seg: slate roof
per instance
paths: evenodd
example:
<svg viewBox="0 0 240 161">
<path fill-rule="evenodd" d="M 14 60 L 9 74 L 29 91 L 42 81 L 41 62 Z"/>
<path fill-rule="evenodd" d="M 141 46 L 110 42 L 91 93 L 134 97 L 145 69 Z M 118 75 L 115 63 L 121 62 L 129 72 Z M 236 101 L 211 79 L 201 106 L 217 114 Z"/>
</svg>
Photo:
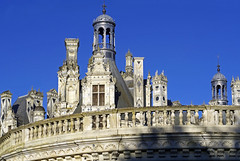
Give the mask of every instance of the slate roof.
<svg viewBox="0 0 240 161">
<path fill-rule="evenodd" d="M 13 104 L 12 108 L 16 116 L 17 120 L 17 126 L 19 126 L 24 125 L 29 123 L 28 117 L 26 111 L 26 98 L 29 96 L 21 96 L 23 97 L 18 97 L 18 98 L 14 104 Z"/>
<path fill-rule="evenodd" d="M 112 73 L 113 77 L 117 78 L 116 79 L 116 90 L 115 100 L 116 108 L 131 107 L 133 107 L 133 97 L 130 92 L 121 75 L 115 63 L 115 61 L 110 59 L 109 63 L 110 65 L 110 69 Z"/>
</svg>

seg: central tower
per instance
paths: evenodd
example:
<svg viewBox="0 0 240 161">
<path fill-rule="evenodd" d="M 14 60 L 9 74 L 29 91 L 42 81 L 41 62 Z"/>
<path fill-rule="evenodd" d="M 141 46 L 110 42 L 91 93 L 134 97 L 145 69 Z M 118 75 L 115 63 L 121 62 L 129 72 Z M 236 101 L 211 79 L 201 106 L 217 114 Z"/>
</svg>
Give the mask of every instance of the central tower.
<svg viewBox="0 0 240 161">
<path fill-rule="evenodd" d="M 100 49 L 102 53 L 104 53 L 105 56 L 104 59 L 110 59 L 115 60 L 115 53 L 116 55 L 115 46 L 115 27 L 116 25 L 113 19 L 113 18 L 106 14 L 105 4 L 104 3 L 102 12 L 103 14 L 97 17 L 93 22 L 94 33 L 93 48 L 93 53 L 94 53 Z"/>
</svg>

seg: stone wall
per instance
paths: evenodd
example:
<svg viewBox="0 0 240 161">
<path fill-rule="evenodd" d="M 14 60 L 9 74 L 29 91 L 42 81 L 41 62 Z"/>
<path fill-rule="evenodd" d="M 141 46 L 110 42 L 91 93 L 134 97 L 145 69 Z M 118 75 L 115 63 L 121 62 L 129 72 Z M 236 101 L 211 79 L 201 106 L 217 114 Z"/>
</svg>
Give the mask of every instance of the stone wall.
<svg viewBox="0 0 240 161">
<path fill-rule="evenodd" d="M 10 131 L 0 138 L 0 160 L 15 161 L 66 161 L 70 160 L 74 161 L 113 160 L 202 160 L 238 160 L 240 156 L 240 141 L 239 114 L 240 106 L 185 106 L 173 107 L 165 106 L 163 107 L 125 108 L 96 112 L 92 112 L 77 114 L 49 119 L 22 126 Z"/>
</svg>

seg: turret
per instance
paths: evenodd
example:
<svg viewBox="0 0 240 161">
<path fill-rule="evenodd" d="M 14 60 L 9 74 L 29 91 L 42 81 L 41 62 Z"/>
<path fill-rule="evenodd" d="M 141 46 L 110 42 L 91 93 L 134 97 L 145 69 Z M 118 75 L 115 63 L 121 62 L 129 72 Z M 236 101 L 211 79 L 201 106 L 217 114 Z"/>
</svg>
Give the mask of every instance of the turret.
<svg viewBox="0 0 240 161">
<path fill-rule="evenodd" d="M 105 4 L 104 6 L 103 4 L 103 10 L 102 12 L 103 14 L 97 17 L 93 22 L 94 33 L 93 48 L 93 53 L 100 49 L 100 50 L 104 55 L 104 59 L 110 59 L 115 60 L 115 53 L 116 55 L 115 48 L 115 27 L 116 25 L 113 19 L 113 18 L 106 14 Z"/>
<path fill-rule="evenodd" d="M 208 103 L 211 105 L 226 105 L 228 104 L 227 95 L 227 80 L 225 76 L 221 73 L 220 72 L 220 65 L 218 64 L 217 72 L 213 77 L 211 81 L 212 91 L 212 100 Z"/>
<path fill-rule="evenodd" d="M 1 118 L 0 122 L 1 126 L 1 130 L 0 134 L 2 134 L 2 136 L 5 132 L 6 133 L 10 130 L 16 128 L 17 124 L 16 118 L 14 113 L 12 109 L 11 103 L 12 99 L 12 95 L 10 91 L 6 91 L 1 94 Z"/>
<path fill-rule="evenodd" d="M 150 107 L 151 105 L 151 76 L 149 71 L 147 79 L 147 84 L 145 86 L 145 92 L 146 96 L 144 97 L 146 97 L 146 101 L 145 102 L 147 107 Z"/>
<path fill-rule="evenodd" d="M 234 81 L 234 78 L 232 78 L 231 86 L 232 98 L 232 105 L 238 105 L 239 107 L 240 103 L 240 81 L 238 76 Z"/>
<path fill-rule="evenodd" d="M 51 89 L 48 93 L 47 91 L 47 117 L 50 118 L 55 117 L 55 113 L 57 109 L 55 108 L 57 108 L 58 98 L 58 94 L 56 90 L 55 89 Z"/>
<path fill-rule="evenodd" d="M 45 113 L 45 109 L 41 106 L 37 106 L 34 111 L 34 122 L 42 120 L 44 120 Z"/>
<path fill-rule="evenodd" d="M 154 77 L 153 75 L 152 81 L 152 85 L 153 101 L 153 106 L 167 106 L 167 85 L 168 81 L 166 76 L 164 75 L 164 71 L 159 75 L 158 76 L 158 72 L 157 70 Z"/>
</svg>

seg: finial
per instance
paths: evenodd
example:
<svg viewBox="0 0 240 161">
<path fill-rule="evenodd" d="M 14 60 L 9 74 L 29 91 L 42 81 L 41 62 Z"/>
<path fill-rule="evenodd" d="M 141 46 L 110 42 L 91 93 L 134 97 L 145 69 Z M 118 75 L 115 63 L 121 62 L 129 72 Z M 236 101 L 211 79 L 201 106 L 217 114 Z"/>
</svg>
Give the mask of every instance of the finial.
<svg viewBox="0 0 240 161">
<path fill-rule="evenodd" d="M 106 8 L 107 6 L 105 4 L 105 0 L 104 1 L 104 3 L 102 7 L 103 7 L 102 13 L 105 14 L 106 14 Z"/>
<path fill-rule="evenodd" d="M 98 43 L 98 51 L 100 51 L 100 48 Z"/>
<path fill-rule="evenodd" d="M 31 89 L 33 92 L 33 85 Z"/>
<path fill-rule="evenodd" d="M 158 76 L 158 70 L 156 70 L 155 75 L 156 76 Z"/>
<path fill-rule="evenodd" d="M 161 74 L 164 75 L 164 71 L 163 69 Z"/>
<path fill-rule="evenodd" d="M 237 76 L 236 80 L 239 81 L 239 76 Z"/>
<path fill-rule="evenodd" d="M 148 73 L 148 79 L 151 79 L 150 70 Z"/>
<path fill-rule="evenodd" d="M 218 66 L 217 71 L 220 72 L 220 68 L 219 61 L 219 56 L 217 57 L 218 59 L 218 63 L 217 68 Z"/>
<path fill-rule="evenodd" d="M 232 82 L 234 82 L 234 76 L 232 76 Z"/>
<path fill-rule="evenodd" d="M 202 105 L 206 105 L 205 101 L 204 100 Z"/>
<path fill-rule="evenodd" d="M 150 76 L 150 71 L 148 71 L 148 76 Z"/>
</svg>

